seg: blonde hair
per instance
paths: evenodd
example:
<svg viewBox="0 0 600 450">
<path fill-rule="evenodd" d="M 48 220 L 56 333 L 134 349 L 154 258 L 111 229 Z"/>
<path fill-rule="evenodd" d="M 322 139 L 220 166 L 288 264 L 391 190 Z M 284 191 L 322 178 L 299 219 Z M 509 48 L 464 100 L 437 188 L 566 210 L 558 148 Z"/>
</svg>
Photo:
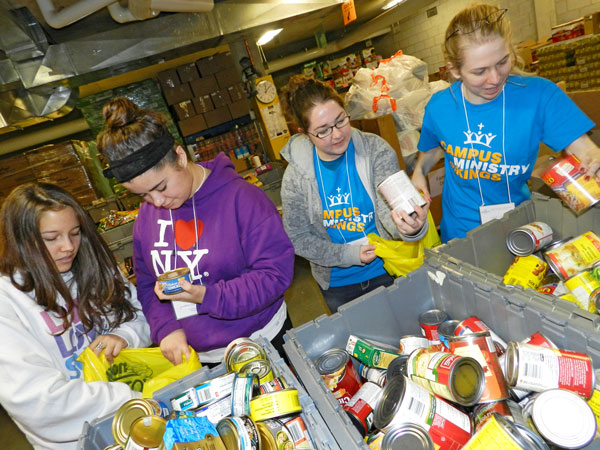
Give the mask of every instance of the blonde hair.
<svg viewBox="0 0 600 450">
<path fill-rule="evenodd" d="M 512 35 L 511 24 L 505 14 L 506 10 L 490 4 L 476 3 L 457 13 L 447 27 L 443 49 L 445 60 L 458 71 L 464 62 L 464 48 L 470 45 L 485 43 L 500 36 L 506 42 L 509 48 L 513 69 L 517 61 L 515 49 L 512 45 Z"/>
</svg>

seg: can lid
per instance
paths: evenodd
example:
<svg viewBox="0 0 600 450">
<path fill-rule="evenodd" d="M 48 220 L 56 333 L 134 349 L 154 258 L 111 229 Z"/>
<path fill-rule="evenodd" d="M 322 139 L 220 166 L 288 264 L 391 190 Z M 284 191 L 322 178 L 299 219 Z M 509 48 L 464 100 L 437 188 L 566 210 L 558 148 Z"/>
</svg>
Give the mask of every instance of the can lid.
<svg viewBox="0 0 600 450">
<path fill-rule="evenodd" d="M 453 368 L 450 375 L 451 379 L 450 388 L 453 395 L 458 403 L 464 406 L 471 406 L 477 403 L 483 394 L 485 387 L 485 375 L 481 366 L 473 357 L 460 357 L 460 358 Z"/>
<path fill-rule="evenodd" d="M 433 440 L 425 428 L 413 423 L 407 423 L 401 425 L 386 432 L 381 444 L 381 450 L 433 450 L 434 448 Z"/>
<path fill-rule="evenodd" d="M 518 343 L 514 342 L 509 342 L 505 356 L 505 375 L 506 381 L 509 386 L 514 387 L 516 383 L 517 379 L 518 367 Z"/>
<path fill-rule="evenodd" d="M 115 443 L 124 446 L 129 435 L 131 426 L 138 418 L 155 414 L 155 412 L 151 404 L 146 399 L 136 398 L 125 402 L 121 406 L 117 411 L 113 419 L 112 426 L 112 433 Z"/>
<path fill-rule="evenodd" d="M 536 244 L 535 240 L 533 236 L 529 231 L 525 229 L 518 228 L 511 231 L 508 235 L 506 239 L 506 243 L 507 247 L 514 255 L 521 256 L 527 256 L 533 253 L 535 249 Z"/>
<path fill-rule="evenodd" d="M 393 359 L 388 366 L 386 370 L 386 381 L 389 382 L 393 378 L 401 375 L 408 376 L 407 369 L 407 362 L 410 355 L 400 355 Z"/>
<path fill-rule="evenodd" d="M 424 312 L 420 314 L 419 318 L 419 322 L 425 325 L 433 325 L 440 324 L 448 319 L 449 317 L 447 313 L 438 309 L 433 309 Z"/>
<path fill-rule="evenodd" d="M 528 445 L 523 449 L 528 450 L 549 450 L 548 446 L 544 439 L 533 431 L 525 426 L 518 424 L 514 424 L 516 430 L 520 433 L 522 438 Z"/>
<path fill-rule="evenodd" d="M 533 448 L 528 445 L 528 441 L 523 436 L 515 424 L 508 419 L 502 415 L 498 413 L 493 413 L 493 417 L 504 430 L 519 446 L 525 450 L 534 450 L 535 447 Z"/>
<path fill-rule="evenodd" d="M 382 392 L 378 403 L 374 411 L 374 426 L 379 429 L 384 429 L 393 419 L 400 407 L 406 388 L 406 384 L 410 381 L 403 375 L 398 375 L 388 380 Z"/>
<path fill-rule="evenodd" d="M 345 367 L 349 359 L 349 354 L 343 349 L 337 348 L 333 348 L 328 350 L 318 357 L 315 362 L 315 366 L 320 375 L 325 375 L 331 374 Z"/>
<path fill-rule="evenodd" d="M 454 336 L 456 328 L 460 322 L 459 320 L 446 320 L 439 325 L 437 329 L 438 335 L 442 336 L 443 337 L 449 337 Z"/>
<path fill-rule="evenodd" d="M 596 423 L 595 416 L 590 406 L 580 397 L 572 392 L 560 389 L 552 389 L 540 393 L 534 401 L 532 411 L 532 419 L 541 436 L 551 443 L 564 448 L 572 449 L 584 447 L 592 441 L 596 433 Z"/>
<path fill-rule="evenodd" d="M 140 417 L 132 423 L 129 433 L 129 438 L 133 440 L 136 444 L 140 445 L 146 448 L 155 448 L 159 447 L 163 440 L 163 436 L 166 429 L 166 420 L 159 416 L 152 415 Z"/>
<path fill-rule="evenodd" d="M 258 379 L 262 380 L 264 378 L 271 372 L 271 365 L 269 361 L 265 359 L 258 359 L 247 362 L 239 369 L 239 373 L 254 374 L 258 376 Z"/>
<path fill-rule="evenodd" d="M 272 433 L 270 428 L 265 423 L 261 422 L 256 422 L 256 427 L 260 436 L 261 442 L 261 450 L 277 450 L 277 443 Z"/>
</svg>

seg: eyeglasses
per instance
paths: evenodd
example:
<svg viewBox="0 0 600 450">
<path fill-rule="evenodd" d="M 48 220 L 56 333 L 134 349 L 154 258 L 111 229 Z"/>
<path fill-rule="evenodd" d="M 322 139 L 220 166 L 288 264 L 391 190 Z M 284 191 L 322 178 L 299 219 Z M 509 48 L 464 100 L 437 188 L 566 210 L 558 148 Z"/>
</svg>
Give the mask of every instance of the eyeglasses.
<svg viewBox="0 0 600 450">
<path fill-rule="evenodd" d="M 447 37 L 446 40 L 447 41 L 451 38 L 460 34 L 464 35 L 473 33 L 481 28 L 484 24 L 491 25 L 500 21 L 503 17 L 507 11 L 507 9 L 501 9 L 494 12 L 480 20 L 476 22 L 470 30 L 466 31 L 460 28 L 458 28 Z"/>
<path fill-rule="evenodd" d="M 332 133 L 334 127 L 340 129 L 348 125 L 350 121 L 350 117 L 346 114 L 344 117 L 336 121 L 334 125 L 324 128 L 320 131 L 315 134 L 308 132 L 307 133 L 317 138 L 322 139 L 329 137 Z"/>
</svg>

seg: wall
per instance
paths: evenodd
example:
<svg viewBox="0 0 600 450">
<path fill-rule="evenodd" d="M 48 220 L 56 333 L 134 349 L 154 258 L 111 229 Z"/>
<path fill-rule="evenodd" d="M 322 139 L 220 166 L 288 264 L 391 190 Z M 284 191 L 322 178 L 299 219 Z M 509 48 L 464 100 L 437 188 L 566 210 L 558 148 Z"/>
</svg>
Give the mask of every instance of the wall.
<svg viewBox="0 0 600 450">
<path fill-rule="evenodd" d="M 573 20 L 590 13 L 600 10 L 600 1 L 596 0 L 555 0 L 557 19 L 559 24 Z"/>
</svg>

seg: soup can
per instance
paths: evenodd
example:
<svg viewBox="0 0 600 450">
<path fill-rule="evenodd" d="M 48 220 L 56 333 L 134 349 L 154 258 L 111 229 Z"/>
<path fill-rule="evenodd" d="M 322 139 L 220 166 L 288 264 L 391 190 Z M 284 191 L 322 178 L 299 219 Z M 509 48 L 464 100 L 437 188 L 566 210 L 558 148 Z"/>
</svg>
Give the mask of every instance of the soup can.
<svg viewBox="0 0 600 450">
<path fill-rule="evenodd" d="M 425 428 L 417 424 L 411 423 L 405 423 L 391 429 L 385 433 L 381 442 L 381 450 L 434 450 L 434 444 L 431 437 Z"/>
<path fill-rule="evenodd" d="M 510 252 L 517 256 L 528 256 L 550 244 L 554 236 L 552 228 L 547 223 L 535 221 L 513 230 L 507 235 L 506 244 Z"/>
<path fill-rule="evenodd" d="M 545 250 L 544 257 L 550 267 L 561 279 L 565 280 L 572 276 L 593 266 L 596 262 L 600 261 L 600 238 L 594 233 L 590 231 L 585 233 L 557 246 Z"/>
<path fill-rule="evenodd" d="M 560 296 L 570 292 L 568 290 L 564 285 L 564 281 L 559 281 L 557 282 L 545 284 L 537 288 L 537 292 L 548 295 Z"/>
<path fill-rule="evenodd" d="M 532 254 L 527 256 L 516 256 L 512 264 L 510 265 L 503 278 L 503 283 L 508 286 L 521 286 L 525 288 L 537 289 L 541 285 L 546 273 L 548 269 L 548 264 L 542 259 L 535 255 Z"/>
<path fill-rule="evenodd" d="M 164 450 L 163 438 L 166 428 L 166 420 L 159 416 L 144 416 L 135 420 L 131 425 L 125 448 L 127 450 Z"/>
<path fill-rule="evenodd" d="M 426 389 L 403 376 L 396 376 L 388 382 L 383 390 L 374 415 L 374 423 L 375 427 L 387 433 L 397 427 L 409 423 L 415 423 L 425 428 L 431 437 L 434 443 L 441 450 L 449 450 L 459 448 L 468 441 L 472 433 L 472 423 L 469 416 L 452 405 L 437 397 Z"/>
<path fill-rule="evenodd" d="M 438 326 L 445 321 L 449 319 L 449 317 L 447 313 L 438 309 L 433 309 L 423 312 L 419 317 L 419 322 L 423 335 L 430 341 L 434 343 L 439 343 L 439 338 L 437 330 Z"/>
<path fill-rule="evenodd" d="M 488 331 L 496 347 L 496 351 L 499 356 L 505 353 L 507 345 L 507 343 L 501 338 L 480 319 L 474 315 L 461 321 L 455 329 L 454 336 L 460 336 L 468 334 Z"/>
<path fill-rule="evenodd" d="M 380 369 L 372 367 L 366 365 L 361 363 L 359 366 L 358 371 L 362 379 L 372 382 L 382 387 L 385 385 L 386 381 L 387 374 L 387 370 Z"/>
<path fill-rule="evenodd" d="M 429 349 L 418 349 L 411 354 L 407 363 L 407 372 L 411 380 L 439 396 L 464 406 L 472 406 L 480 400 L 485 388 L 485 377 L 482 368 L 475 358 L 456 355 L 445 352 L 430 351 Z"/>
<path fill-rule="evenodd" d="M 254 396 L 250 402 L 250 416 L 254 421 L 259 421 L 276 418 L 301 412 L 302 408 L 299 399 L 297 389 L 289 388 L 287 389 Z"/>
<path fill-rule="evenodd" d="M 595 375 L 591 358 L 586 354 L 522 343 L 510 342 L 506 357 L 506 379 L 508 384 L 514 388 L 540 392 L 550 389 L 564 389 L 575 393 L 588 400 L 592 396 L 595 384 Z"/>
<path fill-rule="evenodd" d="M 344 407 L 344 409 L 350 418 L 352 422 L 359 431 L 364 437 L 369 431 L 373 424 L 373 412 L 376 407 L 382 392 L 382 387 L 372 382 L 366 381 L 357 392 Z"/>
<path fill-rule="evenodd" d="M 538 394 L 532 403 L 531 416 L 536 431 L 549 443 L 563 448 L 574 449 L 585 447 L 593 440 L 596 433 L 596 419 L 592 410 L 585 400 L 573 393 L 562 389 L 551 389 Z"/>
<path fill-rule="evenodd" d="M 168 417 L 169 413 L 168 409 L 156 400 L 150 399 L 135 398 L 127 401 L 120 406 L 115 415 L 112 422 L 112 435 L 115 443 L 124 446 L 129 435 L 132 424 L 140 417 L 153 416 Z"/>
<path fill-rule="evenodd" d="M 463 448 L 463 450 L 487 450 L 492 449 L 515 450 L 548 450 L 548 446 L 531 435 L 535 434 L 530 430 L 518 426 L 514 424 L 504 416 L 495 412 L 473 436 Z"/>
<path fill-rule="evenodd" d="M 354 367 L 349 355 L 344 349 L 334 348 L 323 353 L 315 362 L 315 366 L 328 388 L 331 390 L 341 406 L 344 406 L 360 388 L 360 381 L 358 373 Z"/>
<path fill-rule="evenodd" d="M 415 350 L 419 348 L 426 348 L 431 344 L 428 338 L 420 336 L 406 335 L 399 338 L 399 350 L 401 355 L 409 355 Z"/>
<path fill-rule="evenodd" d="M 558 347 L 545 335 L 539 332 L 534 332 L 533 334 L 521 341 L 524 344 L 536 345 L 548 348 L 553 348 L 557 349 Z"/>
<path fill-rule="evenodd" d="M 592 275 L 591 270 L 586 270 L 574 275 L 564 281 L 564 284 L 577 299 L 581 308 L 593 313 L 596 312 L 596 300 L 600 295 L 600 281 L 596 280 Z"/>
<path fill-rule="evenodd" d="M 287 447 L 298 449 L 315 449 L 317 448 L 313 442 L 301 415 L 291 415 L 293 416 L 283 417 L 277 420 L 280 422 L 290 431 L 293 447 Z M 286 449 L 285 445 L 283 449 Z"/>
<path fill-rule="evenodd" d="M 542 175 L 542 179 L 565 203 L 573 212 L 580 213 L 596 203 L 600 200 L 600 185 L 594 177 L 585 176 L 585 172 L 578 158 L 573 155 L 565 155 L 547 169 Z"/>
<path fill-rule="evenodd" d="M 261 446 L 261 440 L 260 435 L 255 423 L 250 417 L 244 416 L 240 417 L 228 417 L 223 419 L 217 423 L 216 428 L 227 450 L 260 450 Z"/>
<path fill-rule="evenodd" d="M 449 349 L 449 338 L 454 337 L 456 329 L 461 322 L 457 320 L 447 320 L 439 325 L 437 330 L 439 339 L 446 349 Z"/>
<path fill-rule="evenodd" d="M 270 362 L 266 359 L 256 359 L 246 363 L 239 369 L 239 373 L 247 373 L 256 374 L 258 378 L 260 384 L 268 382 L 274 379 L 274 376 Z"/>
<path fill-rule="evenodd" d="M 378 191 L 381 193 L 393 211 L 405 211 L 408 215 L 415 212 L 414 205 L 425 206 L 427 202 L 415 187 L 404 170 L 400 171 L 388 177 L 377 186 Z"/>
<path fill-rule="evenodd" d="M 174 270 L 166 272 L 158 276 L 157 280 L 160 284 L 162 288 L 162 292 L 165 294 L 173 294 L 178 293 L 184 291 L 179 284 L 179 280 L 185 280 L 191 283 L 190 270 L 189 268 L 179 268 Z"/>
<path fill-rule="evenodd" d="M 267 360 L 267 356 L 265 350 L 259 345 L 250 339 L 248 338 L 237 338 L 228 345 L 225 351 L 224 360 L 226 368 L 230 372 L 237 372 L 247 363 L 254 360 Z"/>
<path fill-rule="evenodd" d="M 484 388 L 481 396 L 477 402 L 481 403 L 496 402 L 500 400 L 504 400 L 509 398 L 509 394 L 508 389 L 496 351 L 495 345 L 488 331 L 449 338 L 450 351 L 455 355 L 466 356 L 470 357 L 476 360 L 483 369 L 484 377 Z"/>
</svg>

